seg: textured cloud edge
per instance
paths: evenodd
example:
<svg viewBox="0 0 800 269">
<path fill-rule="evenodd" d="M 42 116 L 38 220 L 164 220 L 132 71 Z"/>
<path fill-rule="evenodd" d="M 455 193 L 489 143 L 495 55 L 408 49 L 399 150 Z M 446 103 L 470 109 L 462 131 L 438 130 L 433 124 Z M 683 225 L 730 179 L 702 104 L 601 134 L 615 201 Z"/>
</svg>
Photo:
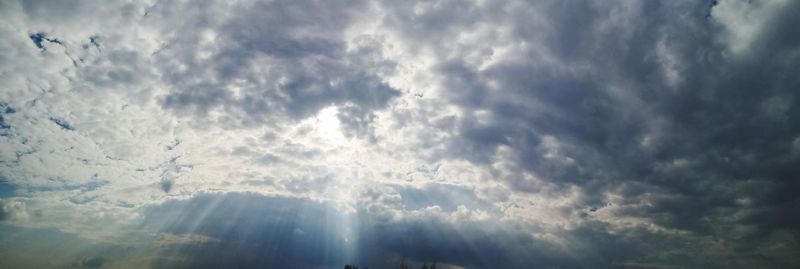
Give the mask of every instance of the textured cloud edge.
<svg viewBox="0 0 800 269">
<path fill-rule="evenodd" d="M 437 262 L 438 268 L 799 268 L 800 174 L 799 38 L 800 2 L 794 1 L 353 1 L 0 1 L 0 9 L 0 268 L 72 267 L 102 268 L 340 268 L 345 264 L 382 268 Z"/>
</svg>

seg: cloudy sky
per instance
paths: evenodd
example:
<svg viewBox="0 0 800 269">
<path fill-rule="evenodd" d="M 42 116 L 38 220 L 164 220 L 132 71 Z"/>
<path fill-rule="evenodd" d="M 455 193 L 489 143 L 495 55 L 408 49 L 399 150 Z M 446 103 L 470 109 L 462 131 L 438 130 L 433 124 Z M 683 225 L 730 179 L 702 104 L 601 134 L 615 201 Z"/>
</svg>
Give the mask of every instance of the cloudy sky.
<svg viewBox="0 0 800 269">
<path fill-rule="evenodd" d="M 376 269 L 395 268 L 403 260 L 417 268 L 436 261 L 438 268 L 800 268 L 800 31 L 800 0 L 585 1 L 363 1 L 359 0 L 235 1 L 82 1 L 0 0 L 0 268 L 341 268 L 347 263 Z"/>
</svg>

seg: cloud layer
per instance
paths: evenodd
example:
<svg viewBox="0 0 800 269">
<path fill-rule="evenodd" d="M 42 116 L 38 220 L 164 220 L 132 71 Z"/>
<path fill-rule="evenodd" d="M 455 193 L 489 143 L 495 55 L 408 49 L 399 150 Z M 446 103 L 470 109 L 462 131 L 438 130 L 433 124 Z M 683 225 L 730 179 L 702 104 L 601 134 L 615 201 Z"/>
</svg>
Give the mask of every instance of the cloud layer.
<svg viewBox="0 0 800 269">
<path fill-rule="evenodd" d="M 8 266 L 20 268 L 48 266 L 190 268 L 247 267 L 336 268 L 352 263 L 390 269 L 404 259 L 416 266 L 432 262 L 448 268 L 800 268 L 796 252 L 800 250 L 798 180 L 800 157 L 799 57 L 797 27 L 800 4 L 790 1 L 681 1 L 659 2 L 617 1 L 451 1 L 300 1 L 132 1 L 121 3 L 82 1 L 0 1 L 0 244 L 7 246 L 16 238 L 31 239 L 20 251 L 0 250 Z M 47 265 L 24 253 L 25 249 L 64 253 Z M 46 238 L 82 247 L 70 252 L 42 243 Z"/>
</svg>

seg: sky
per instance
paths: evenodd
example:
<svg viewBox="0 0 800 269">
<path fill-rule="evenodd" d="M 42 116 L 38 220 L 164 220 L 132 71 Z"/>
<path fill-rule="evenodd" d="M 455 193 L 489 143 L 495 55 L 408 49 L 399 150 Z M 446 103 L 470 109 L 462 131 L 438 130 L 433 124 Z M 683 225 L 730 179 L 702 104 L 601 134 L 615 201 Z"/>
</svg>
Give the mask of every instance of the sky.
<svg viewBox="0 0 800 269">
<path fill-rule="evenodd" d="M 436 262 L 437 268 L 607 268 L 640 269 L 716 268 L 800 268 L 800 34 L 800 1 L 783 0 L 567 1 L 545 0 L 519 1 L 418 1 L 306 0 L 170 1 L 0 0 L 0 268 L 343 268 L 346 263 L 375 269 L 394 268 L 403 261 L 415 268 Z"/>
</svg>

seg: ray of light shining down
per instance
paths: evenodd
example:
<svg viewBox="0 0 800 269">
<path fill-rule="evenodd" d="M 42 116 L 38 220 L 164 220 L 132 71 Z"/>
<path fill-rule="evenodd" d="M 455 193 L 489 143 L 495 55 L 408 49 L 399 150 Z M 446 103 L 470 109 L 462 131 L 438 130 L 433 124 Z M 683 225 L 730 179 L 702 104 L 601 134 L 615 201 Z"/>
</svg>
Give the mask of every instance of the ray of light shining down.
<svg viewBox="0 0 800 269">
<path fill-rule="evenodd" d="M 800 268 L 800 91 L 800 33 L 800 0 L 680 0 L 666 1 L 588 0 L 414 1 L 353 0 L 339 1 L 299 0 L 180 1 L 0 0 L 0 268 L 196 268 L 403 269 L 504 268 L 629 269 Z"/>
</svg>

